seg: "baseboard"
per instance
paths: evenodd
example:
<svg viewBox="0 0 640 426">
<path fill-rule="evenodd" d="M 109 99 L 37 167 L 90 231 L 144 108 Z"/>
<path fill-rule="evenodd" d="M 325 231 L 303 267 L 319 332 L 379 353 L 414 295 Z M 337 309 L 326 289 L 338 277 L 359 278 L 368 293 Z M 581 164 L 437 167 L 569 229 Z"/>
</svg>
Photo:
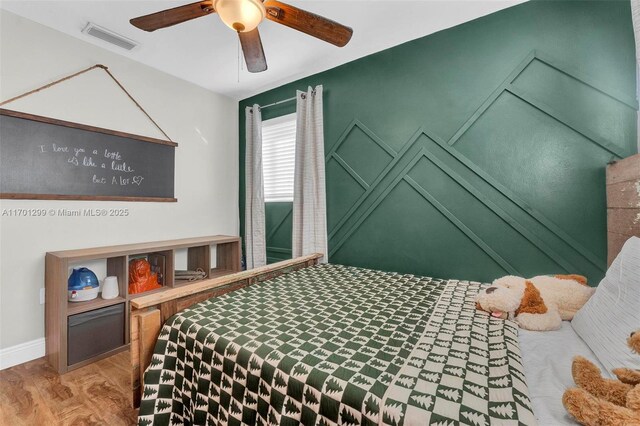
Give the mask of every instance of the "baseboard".
<svg viewBox="0 0 640 426">
<path fill-rule="evenodd" d="M 40 338 L 0 350 L 0 370 L 1 370 L 39 358 L 43 357 L 45 354 L 45 338 Z"/>
</svg>

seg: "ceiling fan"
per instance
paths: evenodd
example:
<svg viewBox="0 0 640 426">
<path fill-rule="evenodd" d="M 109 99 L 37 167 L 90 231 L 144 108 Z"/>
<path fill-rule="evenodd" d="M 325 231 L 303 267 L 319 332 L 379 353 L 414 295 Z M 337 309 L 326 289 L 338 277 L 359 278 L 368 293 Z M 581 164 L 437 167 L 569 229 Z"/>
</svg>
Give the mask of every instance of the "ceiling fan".
<svg viewBox="0 0 640 426">
<path fill-rule="evenodd" d="M 259 32 L 257 27 L 265 18 L 302 32 L 342 48 L 348 43 L 353 33 L 353 29 L 323 17 L 275 0 L 204 0 L 131 19 L 130 23 L 140 29 L 150 32 L 171 26 L 213 13 L 217 13 L 225 24 L 238 33 L 248 70 L 253 73 L 266 71 L 267 65 Z"/>
</svg>

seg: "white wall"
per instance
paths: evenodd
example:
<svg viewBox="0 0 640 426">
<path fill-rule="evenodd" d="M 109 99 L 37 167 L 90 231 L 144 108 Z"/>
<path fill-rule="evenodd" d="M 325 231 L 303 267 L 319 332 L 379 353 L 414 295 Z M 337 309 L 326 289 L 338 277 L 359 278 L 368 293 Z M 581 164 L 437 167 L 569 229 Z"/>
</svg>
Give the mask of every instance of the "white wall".
<svg viewBox="0 0 640 426">
<path fill-rule="evenodd" d="M 44 286 L 44 255 L 48 251 L 216 234 L 238 234 L 238 111 L 237 102 L 5 11 L 0 11 L 0 100 L 6 99 L 97 63 L 107 65 L 111 71 L 179 146 L 176 151 L 175 188 L 178 203 L 149 203 L 15 200 L 0 200 L 0 211 L 22 208 L 71 208 L 127 208 L 131 214 L 127 217 L 18 217 L 0 216 L 0 350 L 44 337 L 44 305 L 39 305 L 39 289 Z M 101 69 L 90 73 L 3 107 L 157 138 L 163 137 Z"/>
</svg>

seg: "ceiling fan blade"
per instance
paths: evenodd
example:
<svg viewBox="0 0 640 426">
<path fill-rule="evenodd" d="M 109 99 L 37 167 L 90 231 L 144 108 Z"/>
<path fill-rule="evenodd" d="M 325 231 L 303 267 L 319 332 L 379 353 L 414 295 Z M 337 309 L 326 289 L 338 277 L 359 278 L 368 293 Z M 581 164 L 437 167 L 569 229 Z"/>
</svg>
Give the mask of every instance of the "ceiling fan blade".
<svg viewBox="0 0 640 426">
<path fill-rule="evenodd" d="M 323 17 L 275 0 L 268 0 L 263 3 L 267 11 L 266 17 L 270 20 L 284 25 L 340 47 L 345 46 L 351 38 L 353 31 L 350 27 L 345 26 Z"/>
<path fill-rule="evenodd" d="M 265 71 L 267 69 L 267 65 L 259 32 L 257 28 L 249 32 L 238 32 L 248 71 L 254 73 Z"/>
<path fill-rule="evenodd" d="M 212 0 L 205 0 L 165 10 L 151 14 L 130 19 L 130 23 L 138 28 L 149 32 L 168 27 L 216 12 L 214 11 Z"/>
</svg>

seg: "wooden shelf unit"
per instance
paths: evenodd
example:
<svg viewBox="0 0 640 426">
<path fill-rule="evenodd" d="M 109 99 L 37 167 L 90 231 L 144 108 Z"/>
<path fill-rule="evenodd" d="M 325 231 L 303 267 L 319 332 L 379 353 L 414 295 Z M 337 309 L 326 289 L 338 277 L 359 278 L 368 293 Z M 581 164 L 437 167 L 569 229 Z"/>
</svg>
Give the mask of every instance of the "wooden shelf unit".
<svg viewBox="0 0 640 426">
<path fill-rule="evenodd" d="M 187 269 L 201 268 L 211 273 L 207 279 L 235 273 L 241 271 L 241 240 L 237 236 L 212 236 L 144 243 L 51 252 L 46 253 L 45 262 L 45 318 L 46 356 L 50 364 L 61 374 L 113 354 L 128 347 L 130 335 L 129 329 L 130 303 L 134 299 L 151 294 L 164 292 L 178 286 L 182 288 L 204 281 L 184 281 L 177 283 L 174 278 L 175 251 L 187 248 Z M 112 306 L 125 303 L 124 334 L 124 345 L 76 363 L 69 366 L 68 359 L 68 335 L 69 317 Z M 119 298 L 105 300 L 99 295 L 97 299 L 85 302 L 68 302 L 67 297 L 68 278 L 71 266 L 79 266 L 85 261 L 106 260 L 107 276 L 118 276 Z M 160 253 L 166 256 L 164 285 L 161 289 L 138 294 L 128 295 L 128 267 L 130 258 L 153 253 Z M 216 246 L 216 266 L 211 265 L 211 246 Z"/>
</svg>

